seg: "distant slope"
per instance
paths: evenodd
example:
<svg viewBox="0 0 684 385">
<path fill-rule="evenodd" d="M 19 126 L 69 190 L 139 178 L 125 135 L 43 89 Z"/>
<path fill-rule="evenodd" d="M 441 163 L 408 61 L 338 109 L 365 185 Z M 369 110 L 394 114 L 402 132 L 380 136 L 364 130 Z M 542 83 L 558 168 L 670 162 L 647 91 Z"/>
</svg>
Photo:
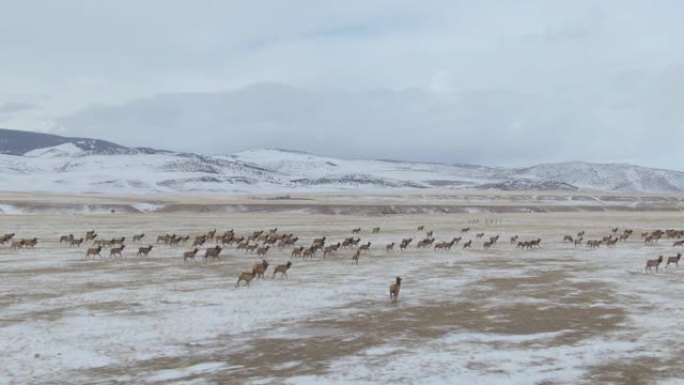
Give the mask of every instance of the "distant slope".
<svg viewBox="0 0 684 385">
<path fill-rule="evenodd" d="M 147 148 L 130 148 L 106 141 L 94 139 L 64 137 L 56 135 L 15 130 L 4 129 L 0 129 L 0 154 L 13 155 L 23 155 L 31 151 L 44 148 L 53 147 L 69 143 L 82 150 L 87 151 L 93 154 L 110 154 L 156 153 L 160 151 Z"/>
<path fill-rule="evenodd" d="M 339 159 L 286 150 L 256 149 L 229 155 L 204 155 L 172 152 L 145 148 L 131 148 L 96 139 L 72 138 L 0 129 L 0 191 L 100 192 L 105 193 L 197 193 L 309 191 L 413 189 L 435 189 L 551 190 L 667 193 L 684 191 L 684 173 L 622 164 L 598 164 L 579 162 L 540 165 L 527 168 L 508 169 L 466 165 L 454 165 L 386 160 L 359 160 Z"/>
</svg>

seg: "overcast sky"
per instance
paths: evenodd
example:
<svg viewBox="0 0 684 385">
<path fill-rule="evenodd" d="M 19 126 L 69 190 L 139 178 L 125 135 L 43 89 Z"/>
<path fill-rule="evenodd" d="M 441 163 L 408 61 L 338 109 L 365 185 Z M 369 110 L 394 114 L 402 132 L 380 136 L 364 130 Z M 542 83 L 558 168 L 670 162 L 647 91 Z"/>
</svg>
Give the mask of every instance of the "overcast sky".
<svg viewBox="0 0 684 385">
<path fill-rule="evenodd" d="M 0 0 L 0 127 L 106 139 L 124 144 L 209 153 L 230 153 L 257 147 L 285 148 L 341 157 L 385 158 L 513 166 L 572 160 L 631 163 L 684 170 L 684 43 L 684 2 L 628 0 L 580 1 L 405 1 L 393 0 L 301 1 L 59 0 Z"/>
</svg>

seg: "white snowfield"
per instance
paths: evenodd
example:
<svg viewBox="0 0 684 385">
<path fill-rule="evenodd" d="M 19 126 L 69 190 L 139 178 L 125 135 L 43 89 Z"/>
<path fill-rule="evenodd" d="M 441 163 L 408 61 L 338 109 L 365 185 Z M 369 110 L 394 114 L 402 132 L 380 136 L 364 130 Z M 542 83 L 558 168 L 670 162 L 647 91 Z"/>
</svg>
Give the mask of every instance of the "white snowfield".
<svg viewBox="0 0 684 385">
<path fill-rule="evenodd" d="M 0 155 L 0 191 L 34 191 L 76 193 L 165 194 L 212 193 L 240 193 L 351 191 L 384 191 L 400 189 L 482 189 L 505 190 L 570 190 L 612 192 L 670 193 L 684 191 L 684 172 L 658 170 L 629 165 L 615 164 L 568 163 L 550 164 L 521 169 L 506 169 L 475 166 L 374 160 L 345 160 L 287 151 L 262 149 L 247 151 L 231 155 L 201 155 L 164 152 L 104 155 L 95 155 L 69 142 L 58 146 L 30 151 L 22 156 Z"/>
<path fill-rule="evenodd" d="M 637 234 L 642 231 L 682 227 L 679 213 L 655 212 L 616 213 L 588 212 L 490 215 L 400 215 L 379 217 L 301 213 L 84 215 L 76 216 L 4 216 L 0 232 L 17 231 L 17 237 L 39 237 L 37 249 L 16 251 L 0 246 L 0 384 L 80 384 L 103 383 L 152 384 L 681 384 L 684 376 L 681 321 L 684 316 L 684 268 L 660 266 L 658 273 L 644 273 L 644 262 L 659 255 L 672 256 L 678 251 L 668 239 L 646 247 Z M 356 266 L 349 259 L 354 250 L 346 249 L 324 259 L 320 254 L 310 261 L 289 258 L 290 249 L 269 251 L 267 279 L 253 281 L 250 288 L 235 288 L 236 277 L 260 259 L 230 247 L 221 254 L 221 261 L 183 263 L 181 255 L 190 246 L 173 248 L 155 244 L 156 236 L 167 233 L 197 234 L 217 227 L 219 232 L 232 228 L 241 235 L 278 226 L 279 232 L 295 232 L 306 246 L 316 237 L 327 235 L 329 244 L 342 240 L 358 225 L 362 242 L 373 242 Z M 84 249 L 58 245 L 59 236 L 68 232 L 79 235 L 93 227 L 104 239 L 146 232 L 142 245 L 155 245 L 148 258 L 135 257 L 138 245 L 127 242 L 122 258 L 86 258 Z M 422 239 L 426 233 L 416 231 L 420 223 L 440 241 L 457 236 L 473 240 L 473 249 L 465 250 L 458 244 L 449 253 L 429 249 L 386 252 L 384 246 L 407 237 Z M 607 235 L 614 226 L 634 229 L 634 237 L 611 248 L 588 249 L 561 242 L 564 235 L 586 230 L 586 240 Z M 508 242 L 514 234 L 525 240 L 543 238 L 541 248 L 523 251 Z M 398 303 L 390 303 L 387 287 L 396 275 L 404 278 Z M 269 279 L 274 265 L 294 261 L 288 279 Z M 487 251 L 475 236 L 476 232 L 500 236 L 499 242 Z M 471 227 L 471 232 L 460 234 L 461 227 Z M 380 225 L 378 235 L 369 230 Z"/>
</svg>

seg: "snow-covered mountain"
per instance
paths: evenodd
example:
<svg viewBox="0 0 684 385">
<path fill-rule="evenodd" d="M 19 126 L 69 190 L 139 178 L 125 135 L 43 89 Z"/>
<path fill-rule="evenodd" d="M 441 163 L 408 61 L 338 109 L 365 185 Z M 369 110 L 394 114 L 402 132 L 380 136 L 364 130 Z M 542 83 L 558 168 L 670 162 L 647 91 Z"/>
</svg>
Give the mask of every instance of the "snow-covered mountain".
<svg viewBox="0 0 684 385">
<path fill-rule="evenodd" d="M 578 162 L 540 165 L 528 168 L 510 169 L 465 165 L 454 165 L 383 160 L 352 160 L 331 158 L 293 151 L 266 149 L 251 150 L 230 155 L 204 155 L 125 147 L 113 143 L 81 138 L 64 138 L 59 136 L 28 133 L 30 136 L 17 141 L 17 131 L 0 131 L 0 191 L 27 191 L 133 193 L 137 194 L 156 193 L 225 192 L 250 193 L 254 192 L 360 190 L 454 188 L 514 190 L 563 190 L 641 192 L 684 192 L 684 173 L 622 164 L 597 164 Z"/>
</svg>

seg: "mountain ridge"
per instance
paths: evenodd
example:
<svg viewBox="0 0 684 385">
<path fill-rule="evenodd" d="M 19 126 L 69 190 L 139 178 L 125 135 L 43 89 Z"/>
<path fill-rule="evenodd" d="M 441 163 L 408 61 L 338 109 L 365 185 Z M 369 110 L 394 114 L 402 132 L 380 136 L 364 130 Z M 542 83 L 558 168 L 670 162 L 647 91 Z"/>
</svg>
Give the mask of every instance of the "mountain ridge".
<svg viewBox="0 0 684 385">
<path fill-rule="evenodd" d="M 71 138 L 55 135 L 0 129 L 0 189 L 8 191 L 50 191 L 97 192 L 127 191 L 163 193 L 224 192 L 310 191 L 416 189 L 539 190 L 597 191 L 671 193 L 684 191 L 684 172 L 650 168 L 621 163 L 593 163 L 581 161 L 541 164 L 528 167 L 512 168 L 391 160 L 342 159 L 283 149 L 253 149 L 230 154 L 211 155 L 169 151 L 143 147 L 127 147 L 111 142 L 85 138 Z"/>
</svg>

